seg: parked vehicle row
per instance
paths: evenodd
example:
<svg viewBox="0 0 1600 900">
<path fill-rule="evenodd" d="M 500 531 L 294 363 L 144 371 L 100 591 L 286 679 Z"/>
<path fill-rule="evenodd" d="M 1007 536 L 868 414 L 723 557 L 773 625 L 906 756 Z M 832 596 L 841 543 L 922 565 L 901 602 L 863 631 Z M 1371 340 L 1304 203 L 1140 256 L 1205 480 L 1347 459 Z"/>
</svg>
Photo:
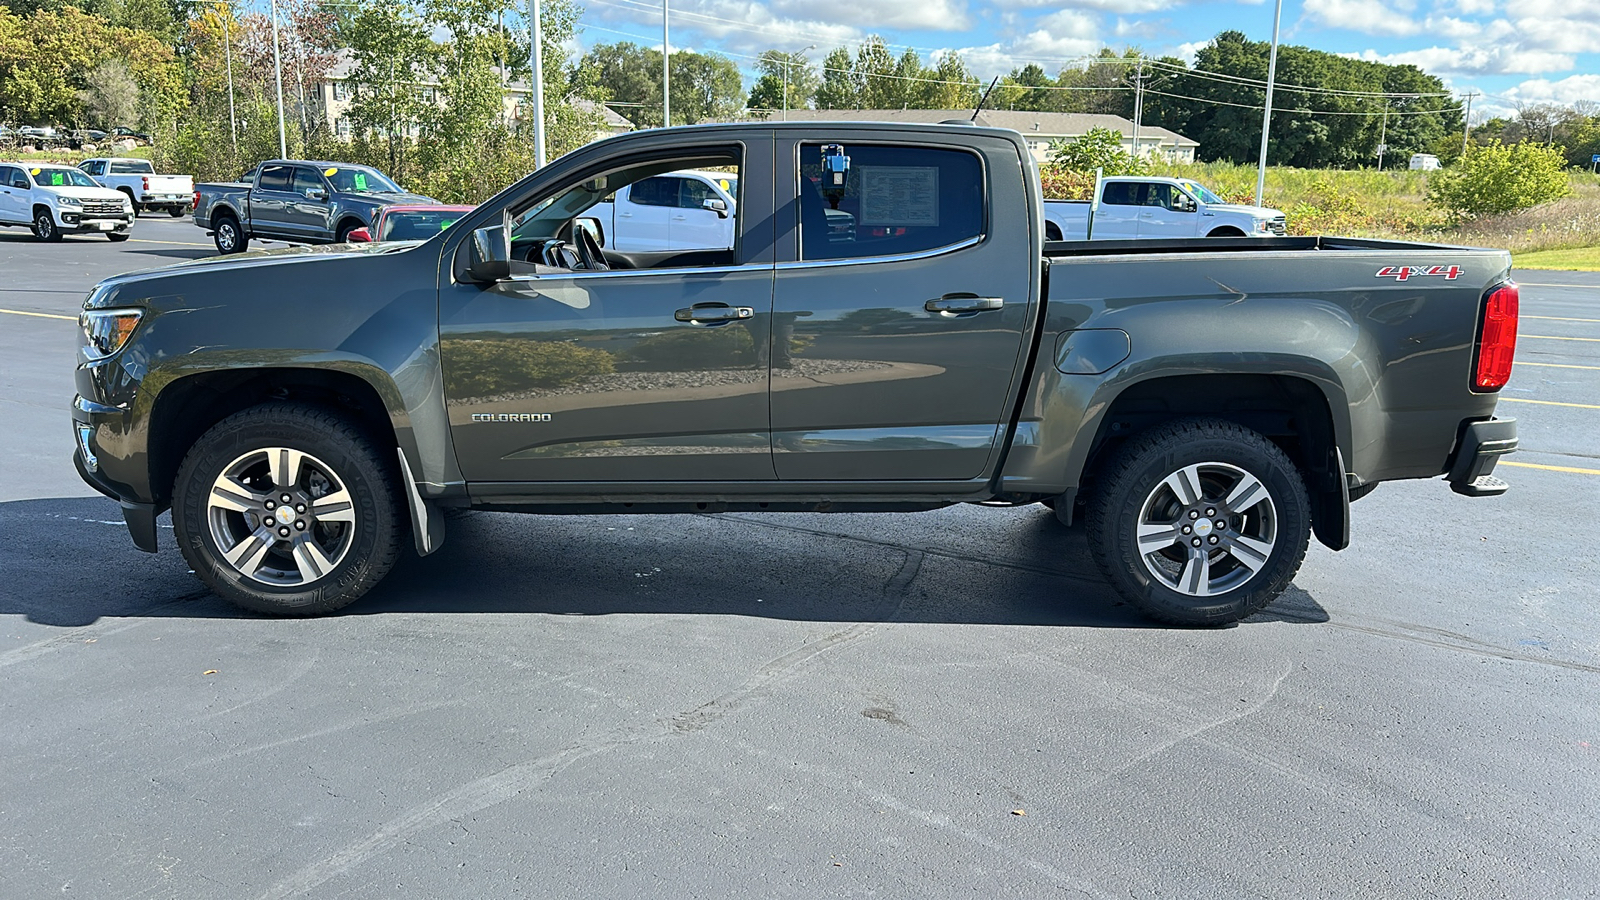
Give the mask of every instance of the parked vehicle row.
<svg viewBox="0 0 1600 900">
<path fill-rule="evenodd" d="M 131 235 L 135 214 L 131 199 L 121 192 L 101 186 L 81 170 L 70 166 L 39 163 L 0 162 L 0 225 L 11 227 L 30 227 L 38 241 L 53 242 L 68 233 L 102 233 L 113 242 L 126 240 Z"/>
</svg>

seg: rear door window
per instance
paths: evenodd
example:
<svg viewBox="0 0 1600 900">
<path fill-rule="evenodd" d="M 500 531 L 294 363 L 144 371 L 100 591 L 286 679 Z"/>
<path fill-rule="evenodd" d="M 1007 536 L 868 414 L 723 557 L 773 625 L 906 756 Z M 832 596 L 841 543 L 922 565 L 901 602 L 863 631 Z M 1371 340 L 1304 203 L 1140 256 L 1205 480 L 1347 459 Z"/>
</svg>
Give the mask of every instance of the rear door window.
<svg viewBox="0 0 1600 900">
<path fill-rule="evenodd" d="M 1109 182 L 1104 184 L 1102 192 L 1102 203 L 1114 205 L 1142 205 L 1142 185 L 1134 182 Z"/>
<path fill-rule="evenodd" d="M 291 190 L 291 168 L 287 166 L 270 166 L 262 169 L 256 186 L 261 190 L 287 191 Z"/>
<path fill-rule="evenodd" d="M 675 177 L 652 177 L 633 184 L 628 195 L 630 202 L 642 205 L 674 207 L 679 207 L 680 179 Z"/>
<path fill-rule="evenodd" d="M 802 260 L 824 260 L 923 252 L 982 237 L 985 227 L 985 186 L 983 168 L 977 155 L 961 149 L 874 145 L 832 145 L 801 143 L 798 204 Z M 824 164 L 825 147 L 830 155 L 848 158 L 843 179 L 835 179 L 839 163 Z"/>
</svg>

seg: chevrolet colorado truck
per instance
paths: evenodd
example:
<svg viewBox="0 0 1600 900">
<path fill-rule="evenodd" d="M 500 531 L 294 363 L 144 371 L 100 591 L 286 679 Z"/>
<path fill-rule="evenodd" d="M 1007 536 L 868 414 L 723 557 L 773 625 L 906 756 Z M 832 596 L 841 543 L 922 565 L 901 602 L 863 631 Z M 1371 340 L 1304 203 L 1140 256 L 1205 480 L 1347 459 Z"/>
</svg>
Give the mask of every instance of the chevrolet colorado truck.
<svg viewBox="0 0 1600 900">
<path fill-rule="evenodd" d="M 647 130 L 587 145 L 513 185 L 428 241 L 283 250 L 210 259 L 103 280 L 85 300 L 73 415 L 80 475 L 119 503 L 136 546 L 157 550 L 157 515 L 170 507 L 177 544 L 197 576 L 222 597 L 266 614 L 320 614 L 341 608 L 377 585 L 408 544 L 424 556 L 440 546 L 449 507 L 554 514 L 932 510 L 958 503 L 1050 505 L 1064 525 L 1084 522 L 1091 550 L 1113 587 L 1152 618 L 1179 624 L 1231 623 L 1264 607 L 1290 584 L 1313 536 L 1336 550 L 1349 543 L 1349 504 L 1385 480 L 1441 477 L 1466 496 L 1504 492 L 1491 469 L 1516 443 L 1515 421 L 1493 416 L 1513 361 L 1518 301 L 1507 252 L 1412 243 L 1311 237 L 1045 243 L 1037 171 L 1021 134 L 962 125 L 766 123 Z M 622 187 L 683 168 L 737 172 L 737 232 L 731 249 L 626 251 L 600 247 L 591 212 Z"/>
<path fill-rule="evenodd" d="M 348 241 L 351 231 L 372 226 L 377 210 L 388 205 L 438 203 L 434 199 L 406 192 L 375 168 L 335 162 L 274 160 L 260 164 L 239 183 L 203 183 L 195 186 L 193 223 L 211 235 L 220 254 L 244 253 L 252 238 L 316 244 Z"/>
<path fill-rule="evenodd" d="M 60 241 L 63 234 L 94 233 L 103 234 L 112 242 L 126 241 L 131 235 L 135 213 L 132 203 L 121 193 L 99 185 L 83 172 L 68 166 L 34 162 L 0 163 L 0 226 L 30 227 L 36 240 L 43 242 Z"/>
</svg>

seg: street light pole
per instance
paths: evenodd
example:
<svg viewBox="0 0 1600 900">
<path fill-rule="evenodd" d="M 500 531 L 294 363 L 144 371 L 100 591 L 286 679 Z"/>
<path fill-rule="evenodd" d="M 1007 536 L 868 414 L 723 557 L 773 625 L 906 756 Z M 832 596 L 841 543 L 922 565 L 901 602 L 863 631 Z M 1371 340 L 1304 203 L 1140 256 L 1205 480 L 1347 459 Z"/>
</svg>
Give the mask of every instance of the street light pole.
<svg viewBox="0 0 1600 900">
<path fill-rule="evenodd" d="M 1264 204 L 1264 187 L 1270 123 L 1282 8 L 1282 0 L 1277 0 L 1275 11 L 1272 40 L 1269 61 L 1269 66 L 1258 168 L 1258 177 L 1255 200 L 1257 206 Z"/>
<path fill-rule="evenodd" d="M 662 85 L 663 97 L 663 127 L 670 127 L 670 52 L 669 29 L 669 0 L 663 0 L 663 51 Z"/>
<path fill-rule="evenodd" d="M 280 151 L 280 159 L 287 159 L 286 132 L 283 104 L 283 94 L 277 4 L 277 0 L 272 0 L 271 7 L 273 42 L 273 55 L 275 72 L 278 124 Z"/>
<path fill-rule="evenodd" d="M 531 45 L 530 54 L 531 77 L 530 92 L 531 109 L 534 119 L 535 160 L 536 168 L 543 168 L 546 163 L 545 125 L 543 108 L 542 33 L 540 0 L 528 0 Z"/>
<path fill-rule="evenodd" d="M 785 58 L 783 88 L 783 121 L 787 121 L 787 112 L 789 107 L 788 100 L 788 86 L 790 78 L 790 70 L 792 66 L 793 54 L 786 54 Z M 812 50 L 818 45 L 812 44 L 798 52 L 803 54 Z"/>
</svg>

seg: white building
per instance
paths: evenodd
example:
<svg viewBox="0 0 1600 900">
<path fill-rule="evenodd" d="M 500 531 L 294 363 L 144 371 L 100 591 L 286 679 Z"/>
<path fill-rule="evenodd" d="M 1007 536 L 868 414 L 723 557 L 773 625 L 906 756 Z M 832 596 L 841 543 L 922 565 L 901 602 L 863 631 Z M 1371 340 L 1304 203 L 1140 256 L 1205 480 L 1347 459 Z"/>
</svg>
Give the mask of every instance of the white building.
<svg viewBox="0 0 1600 900">
<path fill-rule="evenodd" d="M 340 50 L 338 61 L 319 82 L 306 84 L 313 98 L 310 105 L 320 109 L 328 127 L 340 138 L 349 138 L 353 126 L 348 115 L 356 86 L 350 80 L 355 68 L 353 57 L 348 50 Z M 631 122 L 608 107 L 593 101 L 579 99 L 572 101 L 574 106 L 599 116 L 603 124 L 596 131 L 595 139 L 633 131 L 635 127 Z M 502 100 L 504 121 L 511 123 L 520 121 L 530 114 L 528 100 L 530 92 L 527 82 L 511 82 L 506 85 Z M 430 103 L 439 103 L 440 84 L 437 80 L 429 79 L 415 85 L 421 100 Z M 417 130 L 414 124 L 409 131 L 415 137 Z"/>
<path fill-rule="evenodd" d="M 1040 162 L 1047 161 L 1051 142 L 1080 138 L 1096 127 L 1122 134 L 1124 150 L 1132 154 L 1163 157 L 1178 163 L 1194 163 L 1198 142 L 1166 129 L 1146 124 L 1139 128 L 1137 148 L 1134 143 L 1134 124 L 1130 120 L 1114 115 L 992 110 L 984 110 L 977 117 L 977 125 L 1012 129 L 1023 134 L 1033 155 Z M 951 119 L 972 119 L 972 110 L 934 110 L 902 109 L 898 110 L 792 109 L 785 113 L 773 112 L 772 120 L 831 122 L 840 121 L 858 121 L 936 123 Z"/>
</svg>

